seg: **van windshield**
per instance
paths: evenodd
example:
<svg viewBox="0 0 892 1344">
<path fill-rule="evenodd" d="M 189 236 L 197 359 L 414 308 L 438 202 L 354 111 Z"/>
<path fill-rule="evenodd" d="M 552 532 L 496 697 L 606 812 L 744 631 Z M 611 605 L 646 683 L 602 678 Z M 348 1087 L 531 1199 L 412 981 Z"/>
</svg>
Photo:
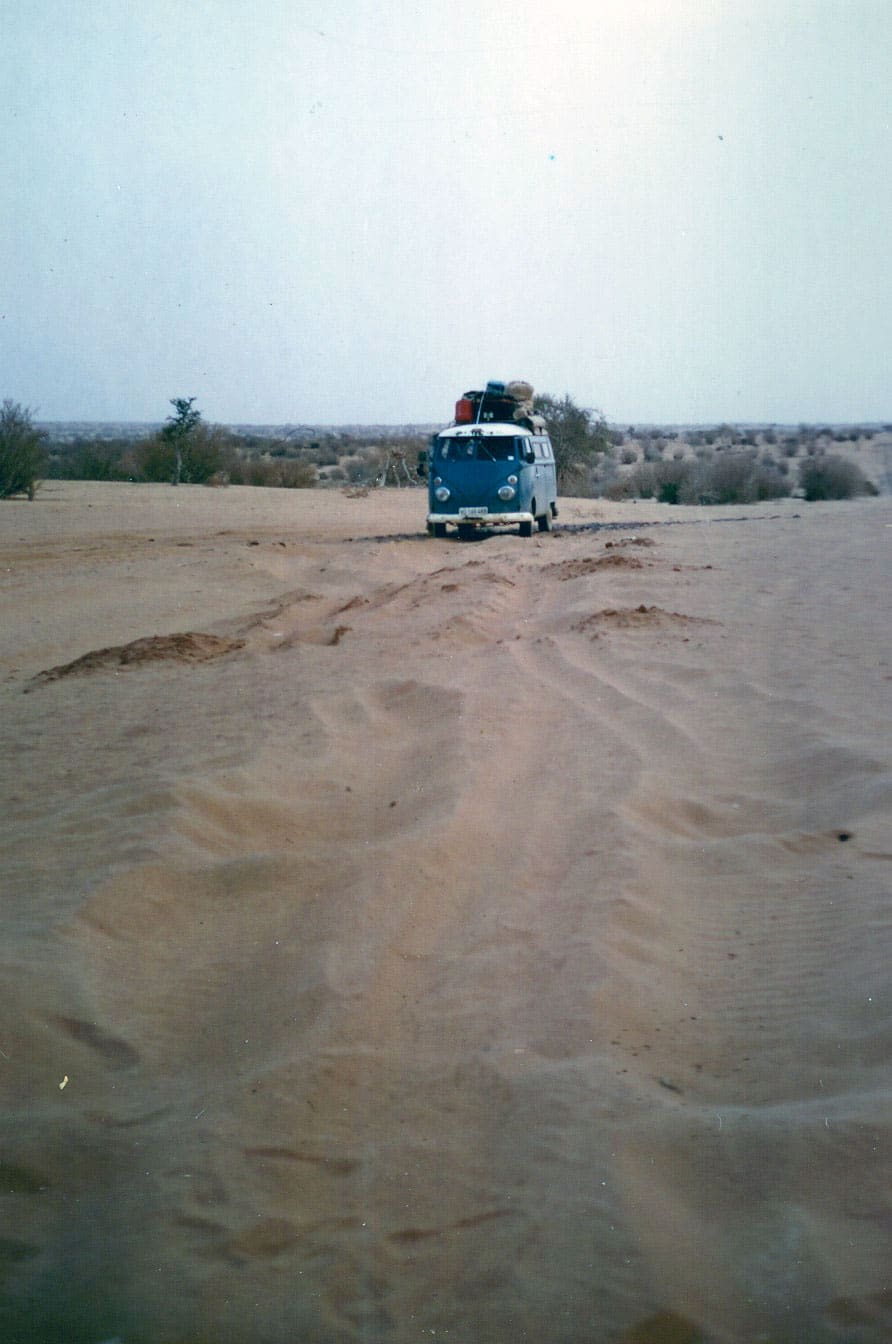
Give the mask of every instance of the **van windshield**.
<svg viewBox="0 0 892 1344">
<path fill-rule="evenodd" d="M 442 438 L 437 441 L 436 456 L 443 461 L 473 460 L 486 461 L 514 461 L 516 456 L 517 440 L 512 436 L 480 436 L 453 438 Z"/>
</svg>

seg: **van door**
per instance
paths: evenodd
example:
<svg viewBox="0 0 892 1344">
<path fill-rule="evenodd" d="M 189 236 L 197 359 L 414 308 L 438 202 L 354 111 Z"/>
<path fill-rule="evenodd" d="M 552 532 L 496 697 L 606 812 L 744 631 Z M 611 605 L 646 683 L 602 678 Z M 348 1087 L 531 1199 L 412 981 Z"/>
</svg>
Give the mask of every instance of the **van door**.
<svg viewBox="0 0 892 1344">
<path fill-rule="evenodd" d="M 530 509 L 532 499 L 535 494 L 536 486 L 536 463 L 527 463 L 527 454 L 535 449 L 535 442 L 533 438 L 524 436 L 517 439 L 518 474 L 519 482 L 517 504 L 519 510 L 526 511 Z"/>
<path fill-rule="evenodd" d="M 553 515 L 557 517 L 557 498 L 556 467 L 553 449 L 550 438 L 546 437 L 542 440 L 546 464 L 545 469 L 547 481 L 547 497 L 549 505 L 554 505 Z"/>
<path fill-rule="evenodd" d="M 533 491 L 535 498 L 535 516 L 541 516 L 546 512 L 549 501 L 549 492 L 548 469 L 545 461 L 547 455 L 545 441 L 542 437 L 535 437 L 533 442 L 536 459 L 534 470 L 534 484 Z"/>
</svg>

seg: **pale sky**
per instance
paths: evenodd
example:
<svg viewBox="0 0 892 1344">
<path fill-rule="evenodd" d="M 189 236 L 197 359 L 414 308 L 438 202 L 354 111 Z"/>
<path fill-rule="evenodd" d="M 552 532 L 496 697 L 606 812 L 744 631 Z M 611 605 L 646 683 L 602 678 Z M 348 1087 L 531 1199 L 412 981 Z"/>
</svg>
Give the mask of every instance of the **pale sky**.
<svg viewBox="0 0 892 1344">
<path fill-rule="evenodd" d="M 34 407 L 40 419 L 163 420 L 172 396 L 195 396 L 207 420 L 228 423 L 448 422 L 456 396 L 493 378 L 519 378 L 601 410 L 615 423 L 892 420 L 892 153 L 892 4 L 887 0 L 354 0 L 1 0 L 0 395 Z"/>
</svg>

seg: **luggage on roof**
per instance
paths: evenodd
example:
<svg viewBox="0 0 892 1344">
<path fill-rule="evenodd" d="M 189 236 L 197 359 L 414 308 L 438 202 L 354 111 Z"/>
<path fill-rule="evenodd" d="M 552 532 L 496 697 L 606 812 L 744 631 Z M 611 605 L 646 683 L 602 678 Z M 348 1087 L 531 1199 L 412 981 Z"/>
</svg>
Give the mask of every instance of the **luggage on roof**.
<svg viewBox="0 0 892 1344">
<path fill-rule="evenodd" d="M 484 390 L 467 390 L 455 404 L 455 423 L 462 424 L 486 422 L 528 423 L 533 416 L 533 399 L 534 393 L 532 385 L 522 380 L 514 380 L 506 384 L 497 380 L 489 380 Z"/>
</svg>

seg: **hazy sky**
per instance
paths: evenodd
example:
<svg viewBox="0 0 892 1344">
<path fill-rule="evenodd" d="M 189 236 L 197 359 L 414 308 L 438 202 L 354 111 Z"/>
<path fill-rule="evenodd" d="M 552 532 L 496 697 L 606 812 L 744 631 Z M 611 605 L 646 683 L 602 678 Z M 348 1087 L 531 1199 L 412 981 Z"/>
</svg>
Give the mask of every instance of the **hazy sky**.
<svg viewBox="0 0 892 1344">
<path fill-rule="evenodd" d="M 410 0 L 0 0 L 3 219 L 0 228 L 0 394 L 35 407 L 41 419 L 164 419 L 171 396 L 194 395 L 208 420 L 226 422 L 446 422 L 457 394 L 490 378 L 528 378 L 540 391 L 567 392 L 616 421 L 892 420 L 892 154 L 892 2 L 884 0 Z"/>
</svg>

